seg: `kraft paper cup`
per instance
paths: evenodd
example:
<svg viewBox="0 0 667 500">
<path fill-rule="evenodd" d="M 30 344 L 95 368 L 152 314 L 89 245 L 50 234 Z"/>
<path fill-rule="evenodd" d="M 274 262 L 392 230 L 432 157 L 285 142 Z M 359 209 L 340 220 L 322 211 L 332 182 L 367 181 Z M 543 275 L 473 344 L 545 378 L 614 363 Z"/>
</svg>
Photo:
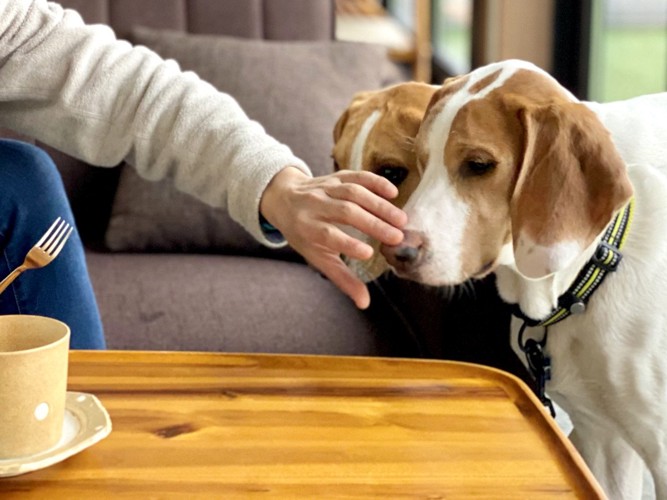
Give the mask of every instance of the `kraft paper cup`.
<svg viewBox="0 0 667 500">
<path fill-rule="evenodd" d="M 66 399 L 70 329 L 66 324 L 51 318 L 27 315 L 0 316 L 0 459 L 17 458 L 43 452 L 55 446 L 61 438 Z"/>
</svg>

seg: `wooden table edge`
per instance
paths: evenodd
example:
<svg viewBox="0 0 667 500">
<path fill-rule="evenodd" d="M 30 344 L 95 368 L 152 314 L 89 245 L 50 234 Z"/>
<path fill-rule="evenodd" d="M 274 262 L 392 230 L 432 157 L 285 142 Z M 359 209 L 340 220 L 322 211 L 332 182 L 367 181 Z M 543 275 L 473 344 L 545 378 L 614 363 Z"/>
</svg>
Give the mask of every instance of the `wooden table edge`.
<svg viewBox="0 0 667 500">
<path fill-rule="evenodd" d="M 411 364 L 417 366 L 421 364 L 433 366 L 442 365 L 455 366 L 496 382 L 504 389 L 513 402 L 522 413 L 532 413 L 530 420 L 547 430 L 542 435 L 547 437 L 550 445 L 560 448 L 560 456 L 569 458 L 570 462 L 562 464 L 567 467 L 570 476 L 576 480 L 579 491 L 586 491 L 601 499 L 607 498 L 599 484 L 577 450 L 526 383 L 511 373 L 495 368 L 470 362 L 443 360 L 393 357 L 382 357 L 309 354 L 212 352 L 200 351 L 174 351 L 88 350 L 71 350 L 70 355 L 70 363 L 96 362 L 100 357 L 111 358 L 113 362 L 156 363 L 166 361 L 173 362 L 194 357 L 213 361 L 217 358 L 262 359 L 280 358 L 289 359 L 307 358 L 330 362 L 345 360 L 355 362 L 381 362 L 389 364 L 395 363 L 404 365 Z M 524 404 L 526 399 L 530 402 L 530 407 Z"/>
</svg>

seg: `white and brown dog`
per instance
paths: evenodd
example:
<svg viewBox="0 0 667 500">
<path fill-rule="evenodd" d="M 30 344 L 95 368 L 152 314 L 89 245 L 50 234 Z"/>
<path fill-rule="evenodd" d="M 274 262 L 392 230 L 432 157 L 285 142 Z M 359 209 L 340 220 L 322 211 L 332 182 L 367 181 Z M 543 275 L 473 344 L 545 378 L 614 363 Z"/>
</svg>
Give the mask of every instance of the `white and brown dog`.
<svg viewBox="0 0 667 500">
<path fill-rule="evenodd" d="M 431 98 L 439 87 L 415 82 L 406 82 L 379 90 L 356 93 L 347 108 L 339 118 L 334 128 L 334 141 L 333 156 L 335 169 L 367 170 L 385 177 L 398 187 L 399 195 L 393 202 L 396 206 L 402 207 L 416 187 L 421 176 L 417 169 L 414 141 Z M 375 250 L 373 258 L 367 261 L 349 260 L 348 265 L 360 278 L 367 282 L 373 280 L 389 269 L 383 256 L 378 252 L 379 244 L 357 231 L 345 228 L 357 237 L 371 244 Z"/>
<path fill-rule="evenodd" d="M 416 140 L 418 167 L 424 171 L 422 180 L 404 208 L 409 217 L 404 244 L 380 249 L 398 275 L 432 285 L 451 285 L 496 272 L 498 292 L 506 302 L 517 305 L 512 331 L 512 343 L 546 385 L 547 394 L 568 413 L 574 426 L 571 438 L 610 498 L 640 499 L 642 458 L 652 473 L 658 499 L 667 499 L 667 270 L 667 205 L 667 92 L 610 104 L 581 103 L 545 72 L 526 62 L 513 60 L 485 66 L 467 75 L 448 80 L 432 99 Z"/>
</svg>

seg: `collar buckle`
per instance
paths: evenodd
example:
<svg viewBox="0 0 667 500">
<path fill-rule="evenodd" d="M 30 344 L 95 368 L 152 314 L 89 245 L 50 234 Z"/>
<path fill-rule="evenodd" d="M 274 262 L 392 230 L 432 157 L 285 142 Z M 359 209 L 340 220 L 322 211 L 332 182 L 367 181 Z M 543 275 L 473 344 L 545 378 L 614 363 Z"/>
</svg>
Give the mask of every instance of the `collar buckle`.
<svg viewBox="0 0 667 500">
<path fill-rule="evenodd" d="M 614 272 L 617 268 L 623 257 L 623 256 L 619 249 L 605 241 L 601 241 L 592 257 L 591 257 L 590 262 L 606 272 Z"/>
</svg>

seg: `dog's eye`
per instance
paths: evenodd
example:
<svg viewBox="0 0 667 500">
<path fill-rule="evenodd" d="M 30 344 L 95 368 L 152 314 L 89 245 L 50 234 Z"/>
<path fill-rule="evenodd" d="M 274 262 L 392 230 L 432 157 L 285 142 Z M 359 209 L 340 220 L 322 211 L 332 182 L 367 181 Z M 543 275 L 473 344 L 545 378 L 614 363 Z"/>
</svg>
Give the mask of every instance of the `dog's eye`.
<svg viewBox="0 0 667 500">
<path fill-rule="evenodd" d="M 469 174 L 478 176 L 486 173 L 492 170 L 496 166 L 496 162 L 491 161 L 471 160 L 467 160 L 464 164 L 466 170 Z"/>
<path fill-rule="evenodd" d="M 404 167 L 390 166 L 381 166 L 374 172 L 378 175 L 384 177 L 396 186 L 400 186 L 406 178 L 408 174 L 408 169 Z"/>
</svg>

